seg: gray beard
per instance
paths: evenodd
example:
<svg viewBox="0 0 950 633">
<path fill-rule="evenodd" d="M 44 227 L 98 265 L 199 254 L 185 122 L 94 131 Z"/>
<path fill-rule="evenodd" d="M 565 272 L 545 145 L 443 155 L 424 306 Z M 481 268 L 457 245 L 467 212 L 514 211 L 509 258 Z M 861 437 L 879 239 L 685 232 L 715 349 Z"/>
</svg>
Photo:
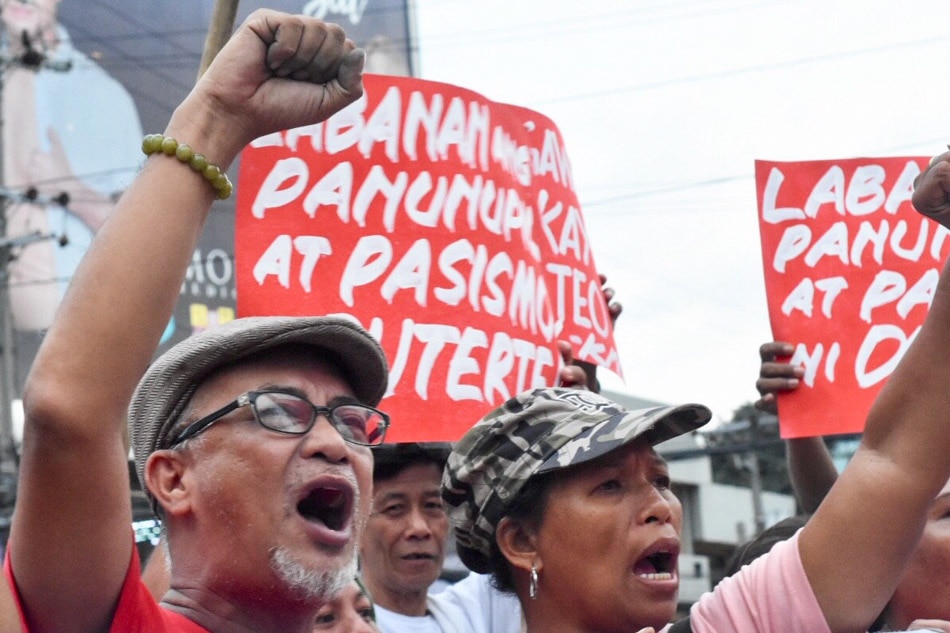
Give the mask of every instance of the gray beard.
<svg viewBox="0 0 950 633">
<path fill-rule="evenodd" d="M 280 579 L 302 600 L 324 603 L 336 598 L 344 588 L 354 580 L 357 572 L 357 562 L 355 554 L 342 568 L 335 570 L 317 570 L 307 567 L 296 560 L 284 549 L 274 549 L 271 554 L 271 568 Z"/>
</svg>

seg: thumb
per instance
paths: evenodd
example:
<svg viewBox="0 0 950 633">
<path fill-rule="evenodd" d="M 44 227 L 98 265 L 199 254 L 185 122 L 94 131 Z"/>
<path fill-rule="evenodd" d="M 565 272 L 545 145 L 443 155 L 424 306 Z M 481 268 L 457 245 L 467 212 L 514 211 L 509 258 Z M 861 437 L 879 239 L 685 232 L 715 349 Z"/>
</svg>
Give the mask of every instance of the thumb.
<svg viewBox="0 0 950 633">
<path fill-rule="evenodd" d="M 316 120 L 323 121 L 357 100 L 363 95 L 362 73 L 365 60 L 365 52 L 361 49 L 354 49 L 343 58 L 336 77 L 322 86 L 323 94 L 318 106 Z"/>
<path fill-rule="evenodd" d="M 573 352 L 573 346 L 569 341 L 563 340 L 558 340 L 556 344 L 557 344 L 559 355 L 563 364 L 568 365 L 572 364 L 574 359 Z"/>
<path fill-rule="evenodd" d="M 357 48 L 353 50 L 345 56 L 338 71 L 338 81 L 341 87 L 344 91 L 353 95 L 353 99 L 358 98 L 363 93 L 362 76 L 366 58 L 365 50 Z"/>
</svg>

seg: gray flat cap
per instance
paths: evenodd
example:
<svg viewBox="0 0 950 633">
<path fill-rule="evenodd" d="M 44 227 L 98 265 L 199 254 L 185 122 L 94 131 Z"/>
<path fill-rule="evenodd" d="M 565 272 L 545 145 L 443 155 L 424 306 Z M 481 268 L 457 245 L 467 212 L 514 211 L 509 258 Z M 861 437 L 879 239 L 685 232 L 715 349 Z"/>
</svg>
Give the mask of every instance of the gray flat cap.
<svg viewBox="0 0 950 633">
<path fill-rule="evenodd" d="M 156 360 L 148 369 L 137 387 L 130 405 L 128 419 L 138 478 L 155 511 L 157 504 L 144 483 L 144 465 L 149 455 L 155 450 L 166 447 L 169 432 L 200 384 L 217 369 L 233 362 L 282 345 L 301 345 L 329 350 L 339 357 L 342 372 L 359 400 L 371 406 L 377 405 L 385 393 L 388 377 L 388 365 L 381 345 L 364 329 L 345 317 L 257 317 L 241 318 L 194 335 L 177 344 Z"/>
</svg>

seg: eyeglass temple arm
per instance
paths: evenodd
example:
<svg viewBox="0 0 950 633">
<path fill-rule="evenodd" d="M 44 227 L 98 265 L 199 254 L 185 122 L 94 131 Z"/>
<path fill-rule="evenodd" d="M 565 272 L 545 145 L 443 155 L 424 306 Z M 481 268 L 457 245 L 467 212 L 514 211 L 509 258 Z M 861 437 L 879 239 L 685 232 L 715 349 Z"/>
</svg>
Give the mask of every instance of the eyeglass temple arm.
<svg viewBox="0 0 950 633">
<path fill-rule="evenodd" d="M 236 400 L 230 403 L 221 409 L 187 426 L 182 432 L 169 446 L 174 446 L 196 435 L 221 418 L 240 407 L 245 406 L 249 403 L 249 399 L 245 393 Z"/>
</svg>

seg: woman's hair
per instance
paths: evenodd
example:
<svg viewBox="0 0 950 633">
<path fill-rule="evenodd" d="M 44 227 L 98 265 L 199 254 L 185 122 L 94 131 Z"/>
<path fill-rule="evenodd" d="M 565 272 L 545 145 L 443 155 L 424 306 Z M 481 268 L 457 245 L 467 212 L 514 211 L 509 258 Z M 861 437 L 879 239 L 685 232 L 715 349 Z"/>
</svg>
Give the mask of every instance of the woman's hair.
<svg viewBox="0 0 950 633">
<path fill-rule="evenodd" d="M 554 477 L 547 475 L 537 475 L 528 480 L 517 495 L 509 504 L 503 516 L 519 524 L 525 529 L 535 531 L 540 527 L 546 508 L 549 493 Z M 489 572 L 492 586 L 502 592 L 515 593 L 514 575 L 511 564 L 501 551 L 496 540 L 492 540 L 489 561 L 491 568 Z"/>
<path fill-rule="evenodd" d="M 354 578 L 355 583 L 359 589 L 361 594 L 369 601 L 370 605 L 371 620 L 375 624 L 377 620 L 375 609 L 375 602 L 373 599 L 360 574 L 358 574 Z"/>
</svg>

